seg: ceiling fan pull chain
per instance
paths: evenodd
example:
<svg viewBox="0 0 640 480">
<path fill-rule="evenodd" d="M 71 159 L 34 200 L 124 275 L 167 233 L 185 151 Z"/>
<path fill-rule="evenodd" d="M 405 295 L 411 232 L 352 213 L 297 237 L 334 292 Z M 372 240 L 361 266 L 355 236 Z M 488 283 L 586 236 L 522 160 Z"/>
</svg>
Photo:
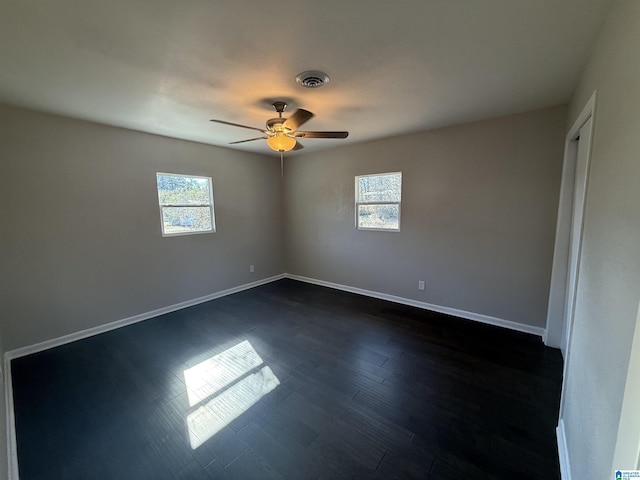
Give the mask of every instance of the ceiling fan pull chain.
<svg viewBox="0 0 640 480">
<path fill-rule="evenodd" d="M 280 152 L 281 166 L 281 176 L 282 178 L 284 174 L 283 165 L 283 154 L 284 153 Z"/>
</svg>

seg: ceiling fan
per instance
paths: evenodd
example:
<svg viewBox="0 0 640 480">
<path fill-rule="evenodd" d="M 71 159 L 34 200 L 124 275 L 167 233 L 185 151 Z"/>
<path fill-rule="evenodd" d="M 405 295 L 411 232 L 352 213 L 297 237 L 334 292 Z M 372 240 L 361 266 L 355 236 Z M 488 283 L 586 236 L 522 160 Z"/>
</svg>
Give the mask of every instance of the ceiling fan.
<svg viewBox="0 0 640 480">
<path fill-rule="evenodd" d="M 298 109 L 288 118 L 283 118 L 282 114 L 285 110 L 287 106 L 286 102 L 277 101 L 272 104 L 278 114 L 278 117 L 267 120 L 265 129 L 258 128 L 215 119 L 210 120 L 214 122 L 263 132 L 263 136 L 240 141 L 230 142 L 230 144 L 235 144 L 265 139 L 269 147 L 273 150 L 281 153 L 286 151 L 303 149 L 303 147 L 297 140 L 297 138 L 329 138 L 342 139 L 347 137 L 350 132 L 344 131 L 298 131 L 300 127 L 314 116 L 314 114 L 304 109 Z"/>
</svg>

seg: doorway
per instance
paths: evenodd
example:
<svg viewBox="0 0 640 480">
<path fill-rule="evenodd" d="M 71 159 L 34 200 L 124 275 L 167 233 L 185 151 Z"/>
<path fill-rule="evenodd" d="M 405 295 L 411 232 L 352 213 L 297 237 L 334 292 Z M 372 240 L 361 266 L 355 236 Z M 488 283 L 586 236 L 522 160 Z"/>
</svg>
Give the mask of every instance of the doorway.
<svg viewBox="0 0 640 480">
<path fill-rule="evenodd" d="M 589 166 L 596 99 L 595 91 L 565 137 L 565 149 L 554 251 L 547 320 L 544 341 L 547 346 L 560 348 L 564 359 L 564 368 L 563 376 L 565 380 L 569 365 L 576 291 L 578 285 L 585 203 L 587 188 Z M 565 397 L 565 381 L 563 380 L 557 431 L 558 449 L 562 478 L 571 478 L 566 435 L 564 425 L 563 416 Z"/>
<path fill-rule="evenodd" d="M 566 365 L 568 358 L 576 290 L 579 273 L 585 200 L 586 196 L 593 124 L 593 116 L 595 109 L 596 93 L 595 91 L 565 137 L 565 149 L 554 251 L 546 330 L 544 340 L 546 345 L 561 349 Z"/>
</svg>

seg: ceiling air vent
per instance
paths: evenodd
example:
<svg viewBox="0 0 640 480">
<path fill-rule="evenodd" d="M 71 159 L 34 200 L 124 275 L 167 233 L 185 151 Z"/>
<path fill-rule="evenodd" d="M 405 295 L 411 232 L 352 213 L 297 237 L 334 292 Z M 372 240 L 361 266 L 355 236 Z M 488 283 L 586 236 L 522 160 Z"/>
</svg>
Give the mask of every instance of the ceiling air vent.
<svg viewBox="0 0 640 480">
<path fill-rule="evenodd" d="M 302 86 L 306 88 L 318 88 L 323 86 L 329 82 L 329 78 L 327 74 L 320 71 L 311 70 L 309 71 L 305 71 L 301 73 L 296 76 L 296 82 Z"/>
</svg>

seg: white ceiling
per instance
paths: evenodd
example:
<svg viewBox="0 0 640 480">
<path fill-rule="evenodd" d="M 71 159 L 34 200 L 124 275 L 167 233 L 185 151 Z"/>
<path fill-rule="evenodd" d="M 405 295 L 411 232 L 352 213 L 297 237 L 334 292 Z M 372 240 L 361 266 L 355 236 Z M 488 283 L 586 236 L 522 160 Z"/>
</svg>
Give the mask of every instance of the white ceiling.
<svg viewBox="0 0 640 480">
<path fill-rule="evenodd" d="M 612 0 L 280 0 L 273 2 L 262 0 L 0 0 L 0 101 L 112 125 L 216 145 L 258 136 L 258 132 L 208 122 L 215 118 L 262 128 L 266 119 L 275 116 L 269 100 L 288 99 L 290 113 L 299 106 L 317 114 L 303 130 L 350 130 L 348 140 L 302 139 L 308 151 L 556 105 L 568 102 Z M 295 75 L 310 68 L 326 71 L 332 80 L 322 89 L 305 89 L 295 84 Z M 233 148 L 272 154 L 262 140 L 238 145 Z"/>
</svg>

